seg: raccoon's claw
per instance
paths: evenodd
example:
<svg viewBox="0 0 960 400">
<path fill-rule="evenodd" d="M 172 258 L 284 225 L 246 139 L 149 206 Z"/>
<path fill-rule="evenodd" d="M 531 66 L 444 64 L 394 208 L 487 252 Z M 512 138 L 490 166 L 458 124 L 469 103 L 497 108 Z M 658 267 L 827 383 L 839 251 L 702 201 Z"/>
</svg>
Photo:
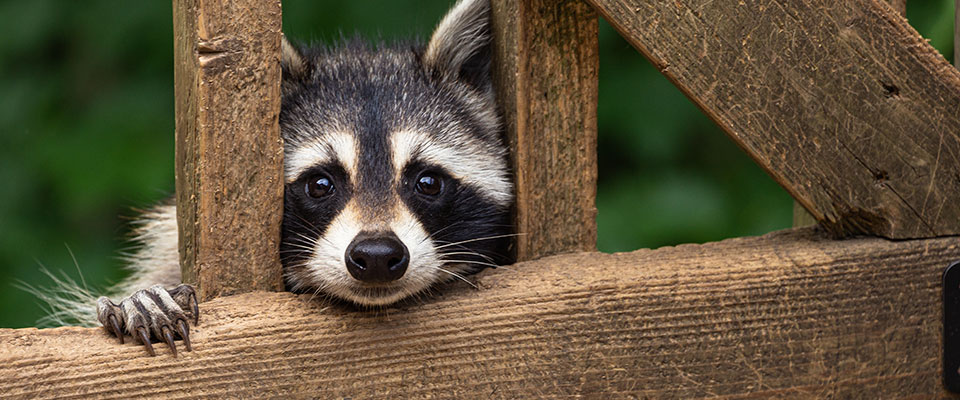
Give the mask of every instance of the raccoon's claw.
<svg viewBox="0 0 960 400">
<path fill-rule="evenodd" d="M 193 288 L 187 285 L 181 285 L 169 291 L 158 285 L 147 289 L 138 291 L 122 301 L 117 305 L 104 296 L 98 300 L 98 319 L 108 332 L 115 335 L 124 343 L 124 334 L 129 334 L 146 347 L 151 356 L 157 355 L 152 344 L 153 340 L 162 341 L 169 346 L 175 358 L 178 354 L 175 342 L 176 337 L 182 339 L 187 351 L 193 351 L 189 336 L 189 316 L 198 324 L 199 318 L 199 310 L 197 298 Z"/>
<path fill-rule="evenodd" d="M 173 336 L 171 328 L 168 326 L 162 326 L 161 329 L 164 339 L 168 346 L 170 347 L 174 357 L 177 357 L 177 350 L 175 345 Z"/>
<path fill-rule="evenodd" d="M 124 344 L 124 336 L 122 331 L 120 328 L 119 324 L 115 315 L 111 314 L 108 317 L 110 324 L 107 328 L 114 334 L 119 338 L 121 344 Z"/>
<path fill-rule="evenodd" d="M 177 323 L 178 333 L 183 340 L 187 351 L 192 351 L 191 343 L 189 337 L 189 328 L 187 323 L 182 320 L 178 320 Z"/>
<path fill-rule="evenodd" d="M 124 344 L 123 318 L 122 317 L 123 312 L 121 308 L 106 297 L 100 297 L 97 304 L 98 314 L 98 319 L 107 331 L 119 338 L 121 344 Z"/>
<path fill-rule="evenodd" d="M 145 328 L 141 326 L 136 329 L 138 336 L 139 340 L 144 344 L 151 356 L 155 356 L 156 354 L 148 334 Z"/>
</svg>

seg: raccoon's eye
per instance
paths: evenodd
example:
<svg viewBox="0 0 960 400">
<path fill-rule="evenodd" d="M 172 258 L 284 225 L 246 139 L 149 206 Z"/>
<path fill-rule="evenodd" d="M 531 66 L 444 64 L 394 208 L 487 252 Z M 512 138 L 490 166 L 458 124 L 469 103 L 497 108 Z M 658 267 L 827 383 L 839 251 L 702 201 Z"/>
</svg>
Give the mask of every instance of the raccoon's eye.
<svg viewBox="0 0 960 400">
<path fill-rule="evenodd" d="M 429 196 L 436 196 L 441 192 L 443 185 L 441 178 L 436 174 L 429 172 L 424 172 L 417 178 L 416 189 L 419 193 Z"/>
<path fill-rule="evenodd" d="M 313 198 L 322 198 L 330 195 L 334 193 L 335 189 L 334 185 L 331 179 L 324 175 L 317 175 L 310 178 L 305 186 L 305 191 L 307 195 Z"/>
</svg>

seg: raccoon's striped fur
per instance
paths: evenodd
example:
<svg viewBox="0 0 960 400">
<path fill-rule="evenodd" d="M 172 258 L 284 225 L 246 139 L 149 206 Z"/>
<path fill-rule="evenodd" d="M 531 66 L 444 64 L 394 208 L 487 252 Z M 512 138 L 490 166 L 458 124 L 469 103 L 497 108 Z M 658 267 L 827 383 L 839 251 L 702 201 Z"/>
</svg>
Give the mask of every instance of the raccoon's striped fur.
<svg viewBox="0 0 960 400">
<path fill-rule="evenodd" d="M 330 48 L 299 47 L 284 40 L 282 98 L 280 121 L 285 150 L 285 192 L 281 250 L 286 286 L 291 291 L 323 294 L 365 306 L 386 305 L 422 292 L 436 284 L 506 261 L 512 188 L 490 74 L 490 0 L 460 0 L 444 18 L 427 43 L 369 44 L 355 39 Z M 175 205 L 163 205 L 144 215 L 138 231 L 141 248 L 129 257 L 132 277 L 118 286 L 114 298 L 129 297 L 118 305 L 102 298 L 98 306 L 83 295 L 59 304 L 60 317 L 72 316 L 89 325 L 99 317 L 108 330 L 124 331 L 140 339 L 136 328 L 146 321 L 146 329 L 158 339 L 168 332 L 149 326 L 152 320 L 173 322 L 191 312 L 189 293 L 169 291 L 171 299 L 152 285 L 170 289 L 180 284 Z M 180 306 L 182 313 L 165 317 L 130 315 L 124 302 L 143 301 L 140 311 Z"/>
</svg>

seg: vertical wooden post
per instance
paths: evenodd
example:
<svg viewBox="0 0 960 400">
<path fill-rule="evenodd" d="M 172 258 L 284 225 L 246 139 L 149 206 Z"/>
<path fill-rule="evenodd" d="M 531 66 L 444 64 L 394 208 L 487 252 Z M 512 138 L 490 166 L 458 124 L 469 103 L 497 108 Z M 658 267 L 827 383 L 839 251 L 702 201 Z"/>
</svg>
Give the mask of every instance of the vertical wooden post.
<svg viewBox="0 0 960 400">
<path fill-rule="evenodd" d="M 595 204 L 597 169 L 596 113 L 598 61 L 598 23 L 595 11 L 588 5 L 578 0 L 493 0 L 494 62 L 498 93 L 506 121 L 507 140 L 511 147 L 516 187 L 516 228 L 519 235 L 516 241 L 517 260 L 528 260 L 552 254 L 596 249 L 596 211 Z"/>
<path fill-rule="evenodd" d="M 282 288 L 279 249 L 283 186 L 282 173 L 282 141 L 279 133 L 281 10 L 279 0 L 242 0 L 224 1 L 174 0 L 176 123 L 176 181 L 180 260 L 184 282 L 196 284 L 201 299 L 254 290 L 278 290 Z"/>
<path fill-rule="evenodd" d="M 793 206 L 793 227 L 798 227 L 809 226 L 817 224 L 817 220 L 798 202 L 794 199 Z"/>
</svg>

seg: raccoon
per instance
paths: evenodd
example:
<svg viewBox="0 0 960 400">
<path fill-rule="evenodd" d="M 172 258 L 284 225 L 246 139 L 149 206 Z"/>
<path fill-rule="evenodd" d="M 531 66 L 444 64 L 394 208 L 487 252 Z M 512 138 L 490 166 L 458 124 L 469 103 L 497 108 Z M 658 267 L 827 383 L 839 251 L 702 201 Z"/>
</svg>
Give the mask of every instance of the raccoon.
<svg viewBox="0 0 960 400">
<path fill-rule="evenodd" d="M 427 291 L 431 286 L 510 261 L 507 255 L 512 228 L 508 222 L 513 190 L 491 76 L 490 0 L 459 0 L 443 18 L 425 45 L 412 42 L 370 44 L 361 40 L 344 40 L 332 47 L 301 46 L 282 40 L 282 104 L 279 120 L 285 155 L 284 167 L 285 183 L 281 254 L 286 288 L 293 292 L 319 294 L 365 307 L 388 305 Z M 141 247 L 128 258 L 134 274 L 115 288 L 114 298 L 124 298 L 119 304 L 100 296 L 93 311 L 78 317 L 87 322 L 97 321 L 122 341 L 128 333 L 154 354 L 151 339 L 164 340 L 176 356 L 175 337 L 179 336 L 190 351 L 188 319 L 198 320 L 199 312 L 193 288 L 181 284 L 177 248 L 176 204 L 165 204 L 144 215 L 137 232 Z M 93 310 L 77 297 L 61 310 Z"/>
</svg>

